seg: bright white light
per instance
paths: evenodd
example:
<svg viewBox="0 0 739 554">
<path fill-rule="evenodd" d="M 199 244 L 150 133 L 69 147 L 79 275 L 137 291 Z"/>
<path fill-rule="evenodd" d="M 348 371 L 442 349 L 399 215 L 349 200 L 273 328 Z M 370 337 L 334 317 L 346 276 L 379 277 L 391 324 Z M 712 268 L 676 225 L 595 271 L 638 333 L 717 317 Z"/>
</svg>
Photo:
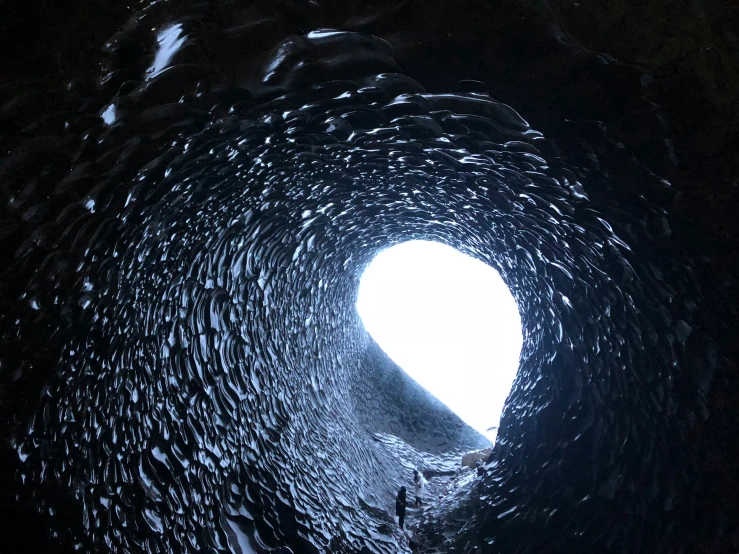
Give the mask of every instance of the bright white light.
<svg viewBox="0 0 739 554">
<path fill-rule="evenodd" d="M 168 65 L 174 56 L 186 41 L 187 37 L 182 35 L 182 27 L 179 23 L 162 29 L 158 34 L 157 40 L 159 46 L 152 64 L 147 70 L 149 80 L 162 72 Z"/>
<path fill-rule="evenodd" d="M 370 264 L 361 279 L 356 307 L 367 330 L 383 350 L 415 380 L 445 404 L 469 425 L 493 441 L 497 432 L 487 430 L 499 424 L 502 408 L 517 373 L 522 342 L 520 316 L 514 299 L 498 273 L 493 268 L 446 245 L 425 241 L 409 241 L 383 251 Z"/>
<path fill-rule="evenodd" d="M 105 124 L 109 126 L 112 125 L 116 118 L 116 112 L 115 107 L 112 103 L 102 112 L 101 116 Z"/>
</svg>

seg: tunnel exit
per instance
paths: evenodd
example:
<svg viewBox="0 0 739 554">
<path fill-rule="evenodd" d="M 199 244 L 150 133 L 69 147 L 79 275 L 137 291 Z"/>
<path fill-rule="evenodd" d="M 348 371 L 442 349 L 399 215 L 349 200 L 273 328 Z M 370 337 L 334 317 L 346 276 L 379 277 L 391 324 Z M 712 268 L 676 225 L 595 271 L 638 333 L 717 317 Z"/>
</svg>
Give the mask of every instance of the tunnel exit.
<svg viewBox="0 0 739 554">
<path fill-rule="evenodd" d="M 492 441 L 496 435 L 504 403 L 517 373 L 522 342 L 520 314 L 513 296 L 495 269 L 446 245 L 433 242 L 416 240 L 402 243 L 382 251 L 369 265 L 362 276 L 357 299 L 357 310 L 367 330 L 382 349 L 407 373 L 459 416 L 462 420 Z"/>
</svg>

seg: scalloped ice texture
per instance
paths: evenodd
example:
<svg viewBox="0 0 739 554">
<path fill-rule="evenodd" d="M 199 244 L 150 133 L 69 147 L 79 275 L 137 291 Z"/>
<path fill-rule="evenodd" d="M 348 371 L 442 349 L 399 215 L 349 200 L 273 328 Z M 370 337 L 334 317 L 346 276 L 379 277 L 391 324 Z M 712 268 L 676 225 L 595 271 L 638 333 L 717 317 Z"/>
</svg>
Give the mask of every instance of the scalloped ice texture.
<svg viewBox="0 0 739 554">
<path fill-rule="evenodd" d="M 397 553 L 405 548 L 392 520 L 393 496 L 408 475 L 397 452 L 429 465 L 485 445 L 483 439 L 400 371 L 366 335 L 353 307 L 362 270 L 380 250 L 403 241 L 421 239 L 445 243 L 497 269 L 521 308 L 524 341 L 521 367 L 506 406 L 486 477 L 449 497 L 423 522 L 429 536 L 464 553 L 478 545 L 483 552 L 659 551 L 660 534 L 671 529 L 669 513 L 684 482 L 672 471 L 682 456 L 670 443 L 691 407 L 677 361 L 691 328 L 670 304 L 677 288 L 689 290 L 689 275 L 673 275 L 639 225 L 664 212 L 646 197 L 635 198 L 627 213 L 591 204 L 589 193 L 614 186 L 613 179 L 634 180 L 645 194 L 665 184 L 647 172 L 613 177 L 566 155 L 510 108 L 482 94 L 431 94 L 400 71 L 386 42 L 371 36 L 326 30 L 282 39 L 269 21 L 245 30 L 215 30 L 192 19 L 182 23 L 189 44 L 172 56 L 172 66 L 145 81 L 111 83 L 135 71 L 143 80 L 156 52 L 132 56 L 120 51 L 133 40 L 155 45 L 156 30 L 172 23 L 144 12 L 107 44 L 111 72 L 100 86 L 109 93 L 101 110 L 80 115 L 80 126 L 95 120 L 68 151 L 69 170 L 62 177 L 49 169 L 56 145 L 41 138 L 18 149 L 3 166 L 21 192 L 30 184 L 53 195 L 25 213 L 35 229 L 17 249 L 13 271 L 23 285 L 17 328 L 4 336 L 32 361 L 18 370 L 19 388 L 58 373 L 35 406 L 17 414 L 12 435 L 26 486 L 40 511 L 51 514 L 59 537 L 90 550 L 124 552 L 324 552 L 331 538 L 342 534 L 346 550 Z M 223 37 L 206 67 L 196 46 L 205 32 Z M 626 226 L 641 242 L 625 238 Z"/>
</svg>

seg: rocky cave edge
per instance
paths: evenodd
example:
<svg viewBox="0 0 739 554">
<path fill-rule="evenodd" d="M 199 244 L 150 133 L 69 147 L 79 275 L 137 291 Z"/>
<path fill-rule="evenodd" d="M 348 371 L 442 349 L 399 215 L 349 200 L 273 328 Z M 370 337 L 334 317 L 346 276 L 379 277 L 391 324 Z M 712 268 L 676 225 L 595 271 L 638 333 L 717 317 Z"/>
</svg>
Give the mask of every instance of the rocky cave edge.
<svg viewBox="0 0 739 554">
<path fill-rule="evenodd" d="M 704 217 L 711 207 L 682 184 L 666 110 L 643 91 L 655 79 L 647 70 L 583 48 L 564 28 L 562 11 L 521 2 L 481 8 L 477 17 L 508 29 L 509 63 L 539 76 L 518 89 L 502 66 L 462 76 L 445 57 L 423 59 L 417 37 L 393 27 L 412 11 L 423 30 L 431 17 L 411 1 L 388 7 L 321 10 L 316 3 L 276 10 L 230 3 L 171 6 L 161 2 L 135 13 L 104 45 L 96 76 L 39 89 L 37 82 L 19 79 L 3 85 L 2 123 L 12 145 L 2 163 L 2 295 L 2 430 L 9 444 L 3 452 L 5 521 L 31 526 L 29 533 L 8 531 L 7 544 L 120 552 L 325 551 L 330 538 L 344 531 L 349 551 L 398 552 L 392 529 L 392 497 L 406 470 L 374 439 L 377 433 L 393 434 L 412 448 L 437 456 L 481 447 L 485 441 L 393 365 L 365 333 L 354 307 L 360 274 L 379 250 L 405 240 L 426 239 L 447 244 L 498 269 L 519 304 L 524 337 L 520 371 L 508 400 L 486 475 L 460 505 L 427 523 L 454 552 L 685 552 L 729 548 L 732 521 L 723 508 L 735 499 L 713 495 L 709 481 L 728 479 L 721 422 L 731 421 L 731 347 L 733 268 L 699 255 L 698 245 L 715 231 L 685 208 L 686 194 Z M 549 62 L 584 105 L 621 109 L 623 124 L 614 130 L 590 117 L 557 120 L 558 107 L 533 109 L 546 133 L 527 123 L 525 110 L 550 78 Z M 165 72 L 146 78 L 154 54 L 158 30 L 177 23 L 186 41 Z"/>
</svg>

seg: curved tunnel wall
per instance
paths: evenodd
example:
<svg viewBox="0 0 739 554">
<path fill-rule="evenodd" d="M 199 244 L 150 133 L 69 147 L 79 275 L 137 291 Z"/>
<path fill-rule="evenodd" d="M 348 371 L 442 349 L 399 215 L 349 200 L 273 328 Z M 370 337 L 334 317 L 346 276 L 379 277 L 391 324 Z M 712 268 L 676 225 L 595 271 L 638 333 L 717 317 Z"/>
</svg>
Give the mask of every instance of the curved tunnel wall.
<svg viewBox="0 0 739 554">
<path fill-rule="evenodd" d="M 681 366 L 696 304 L 695 284 L 663 237 L 668 184 L 604 139 L 601 148 L 618 160 L 605 169 L 591 151 L 543 137 L 511 109 L 481 93 L 426 93 L 422 84 L 403 75 L 386 42 L 367 35 L 322 31 L 280 40 L 272 21 L 254 23 L 245 63 L 229 47 L 205 65 L 197 47 L 200 34 L 215 32 L 196 17 L 183 23 L 189 41 L 172 68 L 145 82 L 129 80 L 148 64 L 153 33 L 167 18 L 153 9 L 135 17 L 106 45 L 110 71 L 95 102 L 73 90 L 65 101 L 83 114 L 73 121 L 76 134 L 61 141 L 42 135 L 23 144 L 2 166 L 10 194 L 8 236 L 17 243 L 6 289 L 20 300 L 5 318 L 15 371 L 8 388 L 30 398 L 41 389 L 41 402 L 17 403 L 11 433 L 26 491 L 40 511 L 53 515 L 55 531 L 86 548 L 138 551 L 220 551 L 243 539 L 256 548 L 322 549 L 343 528 L 353 550 L 397 551 L 387 514 L 404 469 L 372 437 L 385 431 L 428 453 L 444 453 L 480 447 L 483 440 L 398 371 L 370 341 L 353 308 L 360 273 L 378 250 L 413 237 L 443 242 L 496 267 L 518 301 L 525 336 L 521 367 L 504 412 L 489 473 L 471 493 L 467 524 L 451 540 L 457 549 L 497 552 L 583 549 L 671 552 L 678 502 L 691 492 L 680 438 L 702 408 L 701 379 Z M 459 525 L 443 514 L 426 526 L 430 536 Z M 116 121 L 106 126 L 97 116 L 113 105 Z M 226 47 L 244 38 L 233 30 L 225 30 Z"/>
</svg>

